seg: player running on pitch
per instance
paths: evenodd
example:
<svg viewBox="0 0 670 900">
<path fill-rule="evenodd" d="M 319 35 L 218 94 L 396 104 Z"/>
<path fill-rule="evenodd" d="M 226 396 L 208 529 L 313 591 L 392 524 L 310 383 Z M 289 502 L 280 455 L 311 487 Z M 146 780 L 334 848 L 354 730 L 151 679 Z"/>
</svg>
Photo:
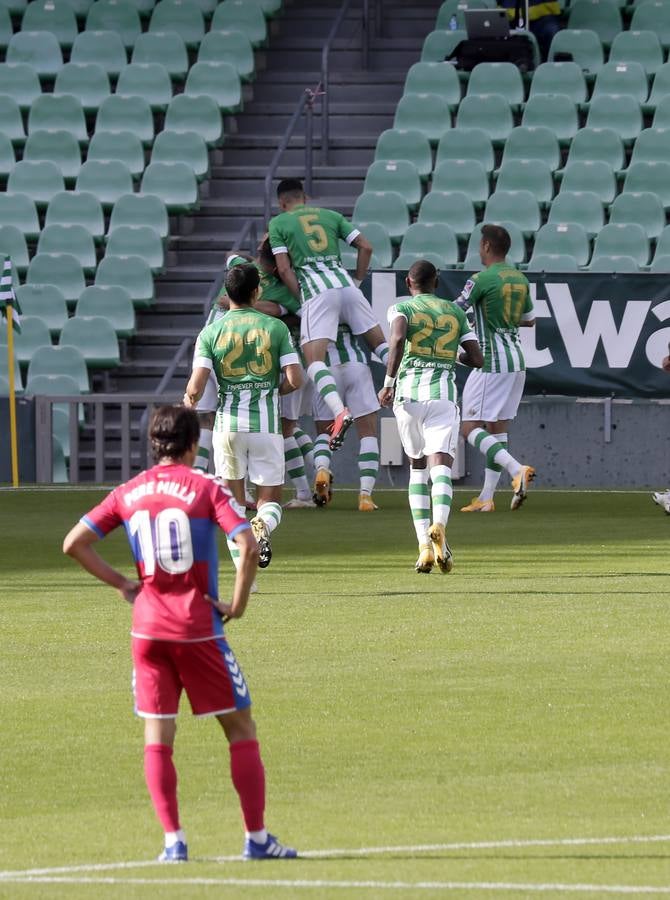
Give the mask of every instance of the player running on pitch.
<svg viewBox="0 0 670 900">
<path fill-rule="evenodd" d="M 166 405 L 154 411 L 148 433 L 156 465 L 115 489 L 73 527 L 64 540 L 63 550 L 99 580 L 115 588 L 133 608 L 131 629 L 136 713 L 145 720 L 144 768 L 147 786 L 157 816 L 166 834 L 160 862 L 185 862 L 188 858 L 187 841 L 180 821 L 173 751 L 180 694 L 185 690 L 195 716 L 216 716 L 229 743 L 231 776 L 240 801 L 246 832 L 243 855 L 245 859 L 294 858 L 298 854 L 269 835 L 264 826 L 265 778 L 247 684 L 224 634 L 223 622 L 244 615 L 258 559 L 258 548 L 242 509 L 218 480 L 192 467 L 198 446 L 199 424 L 194 411 Z M 122 524 L 126 528 L 140 581 L 132 581 L 106 563 L 91 545 Z M 216 532 L 219 527 L 239 546 L 241 558 L 230 603 L 218 601 Z"/>
<path fill-rule="evenodd" d="M 451 469 L 459 431 L 459 417 L 454 369 L 457 361 L 476 368 L 484 363 L 480 347 L 463 311 L 453 302 L 435 296 L 438 276 L 435 266 L 427 260 L 418 260 L 410 268 L 406 282 L 411 299 L 391 306 L 387 315 L 391 327 L 389 356 L 384 386 L 379 393 L 379 400 L 383 407 L 392 405 L 404 451 L 410 459 L 409 503 L 419 546 L 419 555 L 415 567 L 418 573 L 430 573 L 436 563 L 443 574 L 453 569 L 453 557 L 445 535 L 452 499 Z M 459 344 L 464 352 L 458 357 Z M 429 477 L 432 484 L 430 494 L 428 487 Z"/>
<path fill-rule="evenodd" d="M 329 342 L 336 342 L 338 325 L 345 323 L 355 335 L 362 335 L 370 348 L 385 364 L 388 352 L 388 345 L 367 301 L 358 287 L 367 272 L 373 248 L 360 232 L 340 214 L 331 210 L 308 206 L 302 184 L 298 179 L 285 179 L 278 184 L 277 195 L 282 213 L 272 219 L 269 225 L 269 236 L 279 275 L 295 296 L 302 299 L 301 344 L 307 366 L 307 375 L 313 382 L 317 391 L 330 410 L 333 421 L 330 443 L 331 451 L 339 448 L 353 419 L 338 392 L 335 380 L 325 360 Z M 339 244 L 342 239 L 358 249 L 356 272 L 353 280 L 341 264 Z"/>
</svg>

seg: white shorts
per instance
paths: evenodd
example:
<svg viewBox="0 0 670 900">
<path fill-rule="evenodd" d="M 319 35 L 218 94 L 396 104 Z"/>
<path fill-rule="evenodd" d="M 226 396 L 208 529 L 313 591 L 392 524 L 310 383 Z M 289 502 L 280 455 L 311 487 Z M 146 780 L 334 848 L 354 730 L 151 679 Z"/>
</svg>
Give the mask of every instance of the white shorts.
<svg viewBox="0 0 670 900">
<path fill-rule="evenodd" d="M 397 421 L 399 434 L 404 451 L 412 459 L 418 459 L 424 456 L 440 453 L 455 455 L 460 425 L 458 407 L 451 401 L 443 399 L 422 401 L 405 401 L 394 406 L 393 410 Z"/>
<path fill-rule="evenodd" d="M 474 370 L 468 376 L 462 394 L 462 421 L 473 421 L 492 422 L 510 420 L 515 418 L 524 389 L 526 372 L 490 373 Z"/>
<path fill-rule="evenodd" d="M 285 395 L 280 395 L 280 401 L 281 417 L 293 421 L 298 421 L 304 415 L 310 415 L 312 410 L 313 384 L 305 374 L 303 386 L 297 390 Z"/>
<path fill-rule="evenodd" d="M 216 412 L 218 407 L 219 402 L 218 383 L 213 373 L 211 371 L 202 396 L 198 402 L 196 411 L 200 413 L 207 413 Z"/>
<path fill-rule="evenodd" d="M 248 476 L 252 484 L 264 486 L 276 486 L 284 484 L 284 443 L 282 435 L 263 433 L 233 432 L 219 432 L 215 431 L 213 435 L 213 444 L 215 471 L 216 475 L 227 480 L 239 480 Z"/>
<path fill-rule="evenodd" d="M 339 324 L 347 324 L 354 335 L 363 334 L 378 324 L 372 312 L 371 306 L 357 287 L 347 287 L 330 289 L 302 304 L 301 331 L 300 341 L 302 345 L 312 340 L 326 339 L 336 342 Z"/>
<path fill-rule="evenodd" d="M 335 380 L 338 392 L 354 419 L 377 411 L 380 409 L 370 370 L 368 365 L 357 361 L 353 361 L 330 367 Z M 334 418 L 328 406 L 316 390 L 314 394 L 313 416 L 316 421 L 330 421 Z"/>
</svg>

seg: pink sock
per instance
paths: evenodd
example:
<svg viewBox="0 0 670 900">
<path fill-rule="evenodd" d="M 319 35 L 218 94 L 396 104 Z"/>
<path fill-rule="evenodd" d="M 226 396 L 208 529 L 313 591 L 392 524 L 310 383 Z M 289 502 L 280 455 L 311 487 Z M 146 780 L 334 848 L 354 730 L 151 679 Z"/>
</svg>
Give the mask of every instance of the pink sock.
<svg viewBox="0 0 670 900">
<path fill-rule="evenodd" d="M 233 784 L 239 796 L 245 827 L 248 832 L 261 831 L 264 827 L 265 787 L 265 776 L 263 764 L 260 756 L 259 743 L 255 740 L 245 740 L 236 742 L 230 745 L 231 772 Z"/>
<path fill-rule="evenodd" d="M 175 832 L 180 830 L 177 796 L 177 774 L 172 758 L 173 752 L 172 747 L 160 744 L 145 745 L 144 752 L 145 778 L 154 808 L 158 818 L 162 825 L 165 832 Z"/>
</svg>

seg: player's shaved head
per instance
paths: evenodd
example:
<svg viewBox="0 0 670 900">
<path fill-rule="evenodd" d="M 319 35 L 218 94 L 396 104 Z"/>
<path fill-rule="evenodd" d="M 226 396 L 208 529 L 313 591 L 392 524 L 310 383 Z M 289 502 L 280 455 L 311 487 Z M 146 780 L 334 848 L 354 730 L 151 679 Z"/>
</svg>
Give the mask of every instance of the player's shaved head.
<svg viewBox="0 0 670 900">
<path fill-rule="evenodd" d="M 511 239 L 508 231 L 500 225 L 484 224 L 481 231 L 481 243 L 487 243 L 489 246 L 489 251 L 490 255 L 496 258 L 504 259 L 509 251 L 511 246 Z"/>
<path fill-rule="evenodd" d="M 149 436 L 153 458 L 157 462 L 165 458 L 176 460 L 180 459 L 197 444 L 200 434 L 200 426 L 197 414 L 194 410 L 179 406 L 166 405 L 157 408 L 153 413 L 149 427 Z"/>
<path fill-rule="evenodd" d="M 260 282 L 260 276 L 256 266 L 243 264 L 231 268 L 228 272 L 225 279 L 225 289 L 229 299 L 239 306 L 243 306 L 250 305 L 259 286 Z"/>
<path fill-rule="evenodd" d="M 277 196 L 280 201 L 301 201 L 304 197 L 304 190 L 302 182 L 298 179 L 292 178 L 288 178 L 280 181 L 277 188 Z"/>
<path fill-rule="evenodd" d="M 438 275 L 436 267 L 429 261 L 424 259 L 420 259 L 413 263 L 408 272 L 408 281 L 412 287 L 421 293 L 427 292 L 432 292 L 435 288 Z"/>
</svg>

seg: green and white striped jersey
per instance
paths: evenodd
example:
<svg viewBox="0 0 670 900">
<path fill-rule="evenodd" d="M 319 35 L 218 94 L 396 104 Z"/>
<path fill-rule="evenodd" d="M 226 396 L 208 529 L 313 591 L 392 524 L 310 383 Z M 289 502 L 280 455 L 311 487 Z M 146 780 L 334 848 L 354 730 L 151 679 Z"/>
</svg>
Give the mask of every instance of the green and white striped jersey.
<svg viewBox="0 0 670 900">
<path fill-rule="evenodd" d="M 367 360 L 362 348 L 356 337 L 346 325 L 340 325 L 338 328 L 337 338 L 335 342 L 329 342 L 325 361 L 326 366 L 331 366 L 342 365 L 349 362 L 359 362 L 367 365 Z"/>
<path fill-rule="evenodd" d="M 464 341 L 476 340 L 464 312 L 454 303 L 431 294 L 421 294 L 391 306 L 388 312 L 389 325 L 397 316 L 403 316 L 407 321 L 407 332 L 403 355 L 398 372 L 394 402 L 446 399 L 457 402 L 457 391 L 454 374 L 459 344 Z"/>
<path fill-rule="evenodd" d="M 525 370 L 525 362 L 519 335 L 519 324 L 523 321 L 530 321 L 535 317 L 528 281 L 522 273 L 505 262 L 493 264 L 467 281 L 457 302 L 461 305 L 472 305 L 474 313 L 476 330 L 484 358 L 484 364 L 481 371 L 495 373 L 521 371 Z"/>
<path fill-rule="evenodd" d="M 287 253 L 290 257 L 300 288 L 303 303 L 330 289 L 353 286 L 353 281 L 341 263 L 339 240 L 352 244 L 360 232 L 340 214 L 331 210 L 300 205 L 273 218 L 269 225 L 269 239 L 274 254 Z"/>
<path fill-rule="evenodd" d="M 193 367 L 213 370 L 219 386 L 219 403 L 214 430 L 224 432 L 254 432 L 279 434 L 281 430 L 279 407 L 279 387 L 282 368 L 291 364 L 299 364 L 299 360 L 287 327 L 281 320 L 264 314 L 251 308 L 230 310 L 202 330 L 197 341 Z"/>
<path fill-rule="evenodd" d="M 297 299 L 277 276 L 266 272 L 255 262 L 232 253 L 226 260 L 226 268 L 229 269 L 235 266 L 246 264 L 254 265 L 259 271 L 262 292 L 260 298 L 284 307 L 288 313 L 297 314 L 301 306 Z M 224 315 L 227 310 L 219 305 L 219 299 L 225 296 L 225 286 L 222 286 L 221 292 L 214 302 L 207 319 L 206 325 L 212 324 Z"/>
</svg>

